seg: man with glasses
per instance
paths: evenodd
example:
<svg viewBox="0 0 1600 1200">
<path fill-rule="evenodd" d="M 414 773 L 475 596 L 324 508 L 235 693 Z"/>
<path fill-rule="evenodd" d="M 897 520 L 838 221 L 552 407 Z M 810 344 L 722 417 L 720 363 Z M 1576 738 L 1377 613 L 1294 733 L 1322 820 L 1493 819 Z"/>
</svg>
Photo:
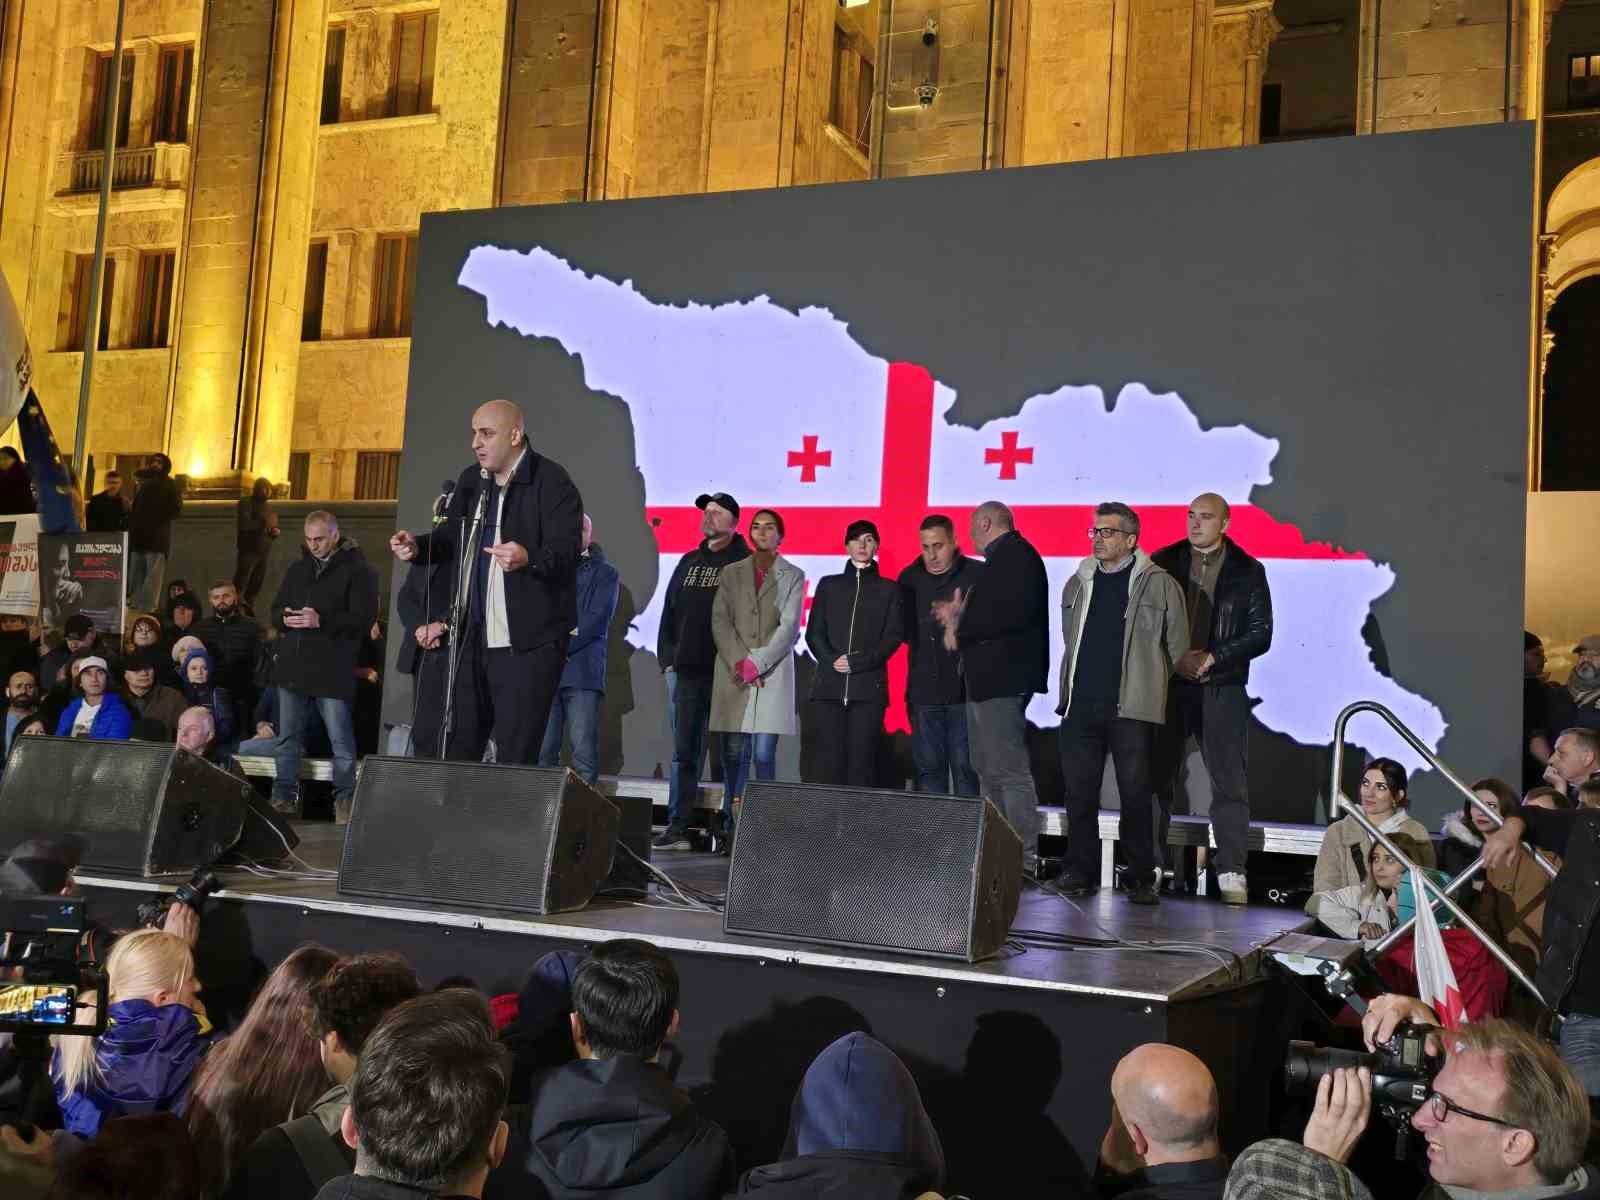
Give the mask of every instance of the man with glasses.
<svg viewBox="0 0 1600 1200">
<path fill-rule="evenodd" d="M 1101 780 L 1108 751 L 1114 764 L 1121 809 L 1119 838 L 1127 859 L 1126 888 L 1129 901 L 1141 905 L 1158 904 L 1154 837 L 1152 757 L 1156 730 L 1165 722 L 1168 680 L 1189 648 L 1189 626 L 1182 587 L 1138 546 L 1140 519 L 1128 505 L 1113 502 L 1098 505 L 1090 535 L 1092 551 L 1066 583 L 1061 604 L 1065 647 L 1060 674 L 1059 743 L 1068 815 L 1067 865 L 1058 885 L 1068 897 L 1096 893 L 1099 852 L 1098 816 Z"/>
</svg>

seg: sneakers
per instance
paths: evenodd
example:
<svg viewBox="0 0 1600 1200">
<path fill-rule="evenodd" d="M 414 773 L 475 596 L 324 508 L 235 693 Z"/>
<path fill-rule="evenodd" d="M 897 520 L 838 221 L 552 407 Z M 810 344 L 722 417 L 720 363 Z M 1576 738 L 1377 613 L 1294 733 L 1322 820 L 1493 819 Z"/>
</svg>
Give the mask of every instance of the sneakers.
<svg viewBox="0 0 1600 1200">
<path fill-rule="evenodd" d="M 1058 877 L 1056 884 L 1056 888 L 1063 896 L 1075 898 L 1094 896 L 1099 890 L 1098 884 L 1075 874 L 1068 870 Z"/>
<path fill-rule="evenodd" d="M 1159 904 L 1159 894 L 1153 880 L 1147 877 L 1143 880 L 1134 880 L 1127 888 L 1126 892 L 1129 903 L 1142 906 L 1154 906 Z"/>
<path fill-rule="evenodd" d="M 687 851 L 692 848 L 686 830 L 670 825 L 652 841 L 652 849 L 659 851 Z"/>
<path fill-rule="evenodd" d="M 1241 872 L 1220 872 L 1217 876 L 1218 888 L 1221 900 L 1227 905 L 1247 905 L 1248 899 L 1247 876 Z"/>
</svg>

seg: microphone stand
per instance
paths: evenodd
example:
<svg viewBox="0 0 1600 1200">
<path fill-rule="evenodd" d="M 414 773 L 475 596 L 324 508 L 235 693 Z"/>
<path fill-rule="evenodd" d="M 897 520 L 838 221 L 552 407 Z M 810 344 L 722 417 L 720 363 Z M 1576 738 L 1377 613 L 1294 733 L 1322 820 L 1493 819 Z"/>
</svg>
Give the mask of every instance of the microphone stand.
<svg viewBox="0 0 1600 1200">
<path fill-rule="evenodd" d="M 440 759 L 446 758 L 454 723 L 455 688 L 462 645 L 461 633 L 470 607 L 472 583 L 476 573 L 476 543 L 480 535 L 485 513 L 488 489 L 480 486 L 475 510 L 468 529 L 458 548 L 457 579 L 448 620 L 449 651 L 445 698 L 438 755 Z M 482 477 L 487 480 L 487 472 L 482 472 Z"/>
</svg>

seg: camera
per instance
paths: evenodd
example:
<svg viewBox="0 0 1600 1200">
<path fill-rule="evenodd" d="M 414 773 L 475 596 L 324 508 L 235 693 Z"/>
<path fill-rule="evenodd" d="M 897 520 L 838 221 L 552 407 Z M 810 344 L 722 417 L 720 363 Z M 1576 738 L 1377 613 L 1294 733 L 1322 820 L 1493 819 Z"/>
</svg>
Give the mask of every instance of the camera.
<svg viewBox="0 0 1600 1200">
<path fill-rule="evenodd" d="M 48 1046 L 42 1034 L 98 1035 L 105 1027 L 104 1005 L 79 999 L 87 993 L 99 993 L 104 983 L 101 975 L 81 959 L 80 942 L 89 927 L 83 898 L 58 895 L 0 895 L 0 1032 L 14 1036 L 21 1054 L 23 1039 L 37 1037 L 28 1052 L 42 1049 L 44 1061 L 48 1061 Z M 79 1019 L 80 1009 L 93 1009 L 92 1019 L 85 1021 Z"/>
<path fill-rule="evenodd" d="M 142 927 L 160 927 L 163 923 L 170 904 L 174 902 L 185 904 L 198 915 L 202 915 L 205 899 L 220 889 L 221 883 L 208 867 L 197 867 L 189 879 L 177 888 L 170 902 L 158 899 L 139 904 L 137 912 Z"/>
<path fill-rule="evenodd" d="M 1290 1041 L 1284 1064 L 1284 1089 L 1289 1096 L 1314 1097 L 1321 1078 L 1337 1069 L 1366 1067 L 1371 1071 L 1374 1109 L 1391 1122 L 1403 1127 L 1429 1095 L 1433 1081 L 1444 1064 L 1441 1056 L 1428 1054 L 1425 1041 L 1434 1030 L 1428 1026 L 1402 1022 L 1391 1037 L 1371 1054 L 1317 1046 L 1305 1041 Z"/>
<path fill-rule="evenodd" d="M 921 36 L 922 44 L 928 47 L 933 46 L 937 40 L 939 27 L 937 19 L 929 16 L 924 26 Z"/>
</svg>

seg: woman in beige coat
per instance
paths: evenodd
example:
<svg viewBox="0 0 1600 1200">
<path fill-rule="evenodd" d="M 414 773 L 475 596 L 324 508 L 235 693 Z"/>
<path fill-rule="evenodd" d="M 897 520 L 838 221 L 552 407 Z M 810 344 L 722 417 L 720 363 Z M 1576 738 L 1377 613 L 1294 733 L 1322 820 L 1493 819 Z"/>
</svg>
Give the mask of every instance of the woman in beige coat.
<svg viewBox="0 0 1600 1200">
<path fill-rule="evenodd" d="M 1364 814 L 1383 834 L 1402 833 L 1415 840 L 1422 853 L 1419 865 L 1431 869 L 1437 865 L 1427 829 L 1409 815 L 1405 768 L 1393 759 L 1375 758 L 1366 766 L 1360 787 L 1360 803 Z M 1372 840 L 1355 820 L 1345 816 L 1330 823 L 1325 833 L 1315 868 L 1313 890 L 1320 894 L 1365 882 Z"/>
<path fill-rule="evenodd" d="M 752 556 L 723 568 L 712 612 L 712 631 L 717 650 L 709 729 L 723 735 L 724 798 L 723 811 L 724 827 L 731 830 L 753 757 L 756 779 L 775 778 L 777 737 L 797 734 L 794 651 L 799 635 L 805 587 L 804 572 L 777 553 L 785 530 L 780 514 L 764 508 L 753 515 L 749 532 Z"/>
</svg>

